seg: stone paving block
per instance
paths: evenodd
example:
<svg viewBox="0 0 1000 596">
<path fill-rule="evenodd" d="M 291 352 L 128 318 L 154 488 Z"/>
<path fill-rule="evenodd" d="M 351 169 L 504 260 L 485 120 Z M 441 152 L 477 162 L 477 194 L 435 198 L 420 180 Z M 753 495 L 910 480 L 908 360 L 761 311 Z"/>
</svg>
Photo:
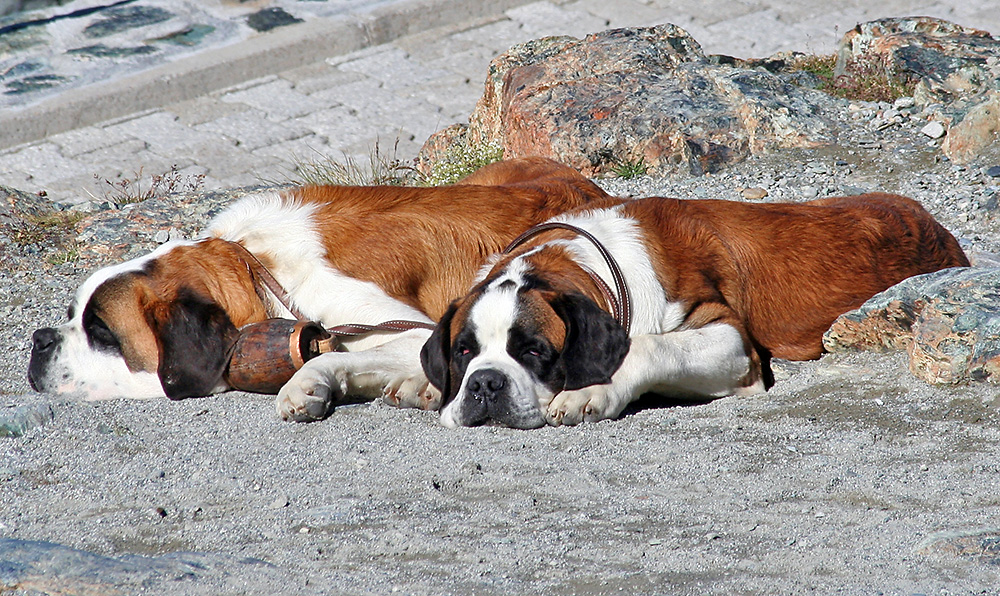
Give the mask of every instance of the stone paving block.
<svg viewBox="0 0 1000 596">
<path fill-rule="evenodd" d="M 21 188 L 21 190 L 35 191 L 44 190 L 47 183 L 73 176 L 85 176 L 92 173 L 87 165 L 63 155 L 56 143 L 42 142 L 24 147 L 12 152 L 3 155 L 2 159 L 5 171 L 4 180 L 9 175 L 5 172 L 11 172 L 11 178 L 16 178 L 19 172 L 30 184 L 32 188 Z"/>
<path fill-rule="evenodd" d="M 166 154 L 152 148 L 148 148 L 131 156 L 123 156 L 124 159 L 135 164 L 131 172 L 141 171 L 144 179 L 148 179 L 155 175 L 161 175 L 169 172 L 172 168 L 183 169 L 194 164 L 195 160 L 189 152 Z"/>
<path fill-rule="evenodd" d="M 767 8 L 768 3 L 755 0 L 652 0 L 649 6 L 678 15 L 691 15 L 699 26 L 704 27 Z"/>
<path fill-rule="evenodd" d="M 285 172 L 290 171 L 294 164 L 318 160 L 335 154 L 339 155 L 339 150 L 332 149 L 327 138 L 318 134 L 312 134 L 299 138 L 262 147 L 253 152 L 253 156 L 261 161 L 270 160 L 271 165 L 264 169 L 272 176 L 277 176 Z"/>
<path fill-rule="evenodd" d="M 88 179 L 76 176 L 53 181 L 47 184 L 46 192 L 48 197 L 63 208 L 89 202 L 101 203 L 105 201 L 104 196 L 106 189 L 103 183 L 92 178 Z"/>
<path fill-rule="evenodd" d="M 995 7 L 989 7 L 983 9 L 970 12 L 969 16 L 963 20 L 960 24 L 967 26 L 971 26 L 985 30 L 991 33 L 994 38 L 1000 37 L 1000 11 Z"/>
<path fill-rule="evenodd" d="M 394 156 L 402 161 L 414 158 L 423 143 L 401 138 L 397 141 L 387 142 L 383 139 L 387 137 L 382 137 L 383 141 L 379 142 L 379 154 L 390 159 Z M 363 167 L 368 167 L 374 147 L 371 143 L 364 142 L 345 147 L 340 154 L 340 158 L 346 159 L 347 156 L 354 159 L 357 164 Z"/>
<path fill-rule="evenodd" d="M 347 106 L 336 106 L 336 107 L 316 112 L 298 120 L 297 122 L 307 127 L 320 137 L 326 140 L 326 144 L 335 151 L 339 151 L 343 147 L 374 138 L 373 127 L 359 117 L 357 111 Z"/>
<path fill-rule="evenodd" d="M 280 123 L 276 123 L 267 119 L 264 113 L 256 109 L 251 109 L 244 112 L 223 117 L 194 127 L 196 130 L 229 139 L 237 146 L 249 152 L 263 146 L 289 140 L 309 134 L 310 130 L 305 126 L 298 123 L 293 119 Z"/>
<path fill-rule="evenodd" d="M 483 27 L 502 21 L 510 23 L 509 19 L 502 15 L 479 20 L 461 29 L 456 29 L 443 34 L 439 29 L 401 38 L 393 42 L 394 46 L 405 50 L 415 59 L 423 63 L 435 62 L 482 45 L 482 39 L 475 39 L 462 35 L 471 31 L 481 32 Z"/>
<path fill-rule="evenodd" d="M 245 187 L 251 187 L 268 186 L 273 185 L 273 181 L 265 175 L 255 171 L 241 173 L 218 180 L 216 184 L 213 188 L 220 188 L 229 189 Z"/>
<path fill-rule="evenodd" d="M 230 143 L 208 142 L 191 147 L 189 153 L 191 162 L 183 165 L 178 169 L 183 169 L 194 166 L 203 169 L 207 179 L 221 181 L 246 173 L 253 173 L 267 169 L 278 162 L 275 158 L 265 155 L 256 154 L 241 146 L 235 146 Z"/>
<path fill-rule="evenodd" d="M 384 128 L 384 123 L 390 123 L 396 127 L 405 126 L 407 122 L 415 118 L 429 119 L 434 120 L 438 118 L 436 108 L 422 101 L 401 96 L 381 86 L 378 81 L 371 79 L 316 93 L 314 97 L 323 101 L 342 104 L 353 110 L 357 118 L 379 125 L 376 128 Z M 428 130 L 427 135 L 433 134 L 434 130 L 422 128 L 420 130 Z"/>
<path fill-rule="evenodd" d="M 455 74 L 431 82 L 399 90 L 400 94 L 405 94 L 428 105 L 437 107 L 439 116 L 442 120 L 451 123 L 467 121 L 478 100 L 483 94 L 484 86 L 483 81 L 464 77 Z"/>
<path fill-rule="evenodd" d="M 0 176 L 0 183 L 19 190 L 32 193 L 42 191 L 42 187 L 34 183 L 31 175 L 25 172 L 13 170 L 7 170 L 6 163 L 4 166 L 5 170 Z M 3 157 L 0 155 L 0 161 L 3 161 Z"/>
<path fill-rule="evenodd" d="M 464 50 L 457 51 L 447 56 L 431 59 L 421 56 L 418 60 L 429 67 L 450 71 L 462 78 L 480 85 L 484 82 L 490 62 L 499 54 L 483 46 L 475 46 Z"/>
<path fill-rule="evenodd" d="M 328 64 L 322 62 L 310 67 L 282 73 L 281 78 L 292 83 L 292 88 L 297 92 L 309 95 L 323 90 L 337 87 L 364 79 L 366 76 L 360 73 L 342 71 Z"/>
<path fill-rule="evenodd" d="M 461 32 L 453 36 L 456 40 L 473 42 L 485 48 L 495 56 L 507 51 L 512 46 L 531 39 L 530 34 L 524 32 L 522 24 L 508 19 L 486 25 L 480 29 Z"/>
<path fill-rule="evenodd" d="M 59 146 L 61 155 L 73 157 L 117 144 L 121 141 L 119 136 L 111 133 L 98 126 L 90 126 L 67 132 L 50 136 L 47 140 Z"/>
<path fill-rule="evenodd" d="M 178 117 L 178 122 L 186 126 L 192 127 L 225 117 L 252 110 L 248 105 L 237 103 L 225 103 L 213 96 L 204 96 L 198 98 L 169 105 L 165 109 Z"/>
<path fill-rule="evenodd" d="M 266 113 L 269 120 L 279 122 L 304 116 L 326 106 L 316 100 L 310 96 L 292 89 L 292 82 L 271 77 L 267 79 L 261 79 L 259 84 L 249 86 L 223 94 L 220 99 L 224 102 L 231 103 L 241 103 L 258 109 Z"/>
<path fill-rule="evenodd" d="M 669 13 L 634 0 L 618 0 L 611 2 L 604 0 L 577 0 L 564 5 L 567 9 L 586 12 L 604 20 L 605 28 L 613 28 L 647 26 L 656 23 L 665 18 L 670 19 Z"/>
<path fill-rule="evenodd" d="M 213 137 L 184 125 L 175 114 L 164 111 L 157 111 L 152 113 L 106 127 L 107 131 L 113 134 L 125 135 L 145 141 L 149 147 L 164 155 L 178 154 L 183 155 L 187 149 L 194 145 L 211 140 Z"/>
<path fill-rule="evenodd" d="M 819 55 L 836 53 L 843 35 L 856 25 L 856 16 L 837 11 L 833 11 L 823 15 L 818 15 L 810 19 L 794 23 L 794 36 L 785 43 L 782 49 L 819 54 Z"/>
<path fill-rule="evenodd" d="M 793 30 L 790 24 L 782 22 L 774 10 L 768 9 L 747 14 L 736 18 L 713 24 L 707 28 L 718 40 L 719 53 L 742 58 L 762 58 L 775 53 Z"/>
<path fill-rule="evenodd" d="M 341 63 L 336 67 L 341 71 L 358 73 L 382 82 L 385 88 L 392 89 L 403 86 L 428 82 L 447 75 L 447 70 L 428 68 L 410 57 L 409 53 L 400 48 L 389 46 L 382 51 Z"/>
<path fill-rule="evenodd" d="M 514 21 L 522 25 L 522 31 L 525 36 L 524 40 L 540 37 L 556 35 L 569 35 L 580 38 L 592 33 L 600 31 L 606 28 L 605 19 L 593 15 L 583 10 L 575 10 L 556 6 L 548 2 L 539 2 L 507 10 L 505 14 Z"/>
<path fill-rule="evenodd" d="M 90 166 L 93 175 L 103 178 L 113 179 L 122 175 L 131 175 L 140 168 L 134 161 L 134 156 L 147 149 L 147 142 L 138 139 L 126 138 L 123 142 L 122 137 L 118 137 L 118 142 L 113 145 L 85 153 L 78 156 L 79 161 Z"/>
</svg>

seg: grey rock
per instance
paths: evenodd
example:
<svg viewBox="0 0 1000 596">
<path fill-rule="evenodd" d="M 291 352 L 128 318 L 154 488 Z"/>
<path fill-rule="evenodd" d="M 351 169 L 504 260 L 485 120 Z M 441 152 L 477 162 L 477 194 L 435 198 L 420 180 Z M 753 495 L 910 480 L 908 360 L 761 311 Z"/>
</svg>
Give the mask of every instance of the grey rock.
<svg viewBox="0 0 1000 596">
<path fill-rule="evenodd" d="M 158 244 L 170 240 L 195 237 L 201 232 L 201 227 L 217 213 L 237 199 L 265 187 L 248 187 L 214 191 L 182 193 L 148 199 L 142 202 L 128 205 L 128 209 L 101 211 L 82 219 L 77 226 L 80 239 L 86 239 L 86 243 L 80 249 L 80 260 L 85 264 L 99 264 L 134 257 L 149 251 Z"/>
<path fill-rule="evenodd" d="M 932 121 L 921 128 L 920 132 L 931 139 L 938 139 L 945 135 L 946 131 L 945 126 L 940 122 L 936 121 Z"/>
<path fill-rule="evenodd" d="M 816 106 L 830 99 L 821 92 L 799 88 L 766 70 L 710 62 L 697 42 L 681 28 L 668 24 L 657 27 L 609 30 L 579 39 L 568 37 L 547 38 L 516 45 L 491 63 L 484 93 L 470 119 L 467 131 L 448 129 L 429 139 L 422 152 L 422 163 L 433 163 L 449 145 L 490 143 L 503 146 L 505 157 L 536 155 L 549 156 L 593 176 L 612 171 L 617 163 L 643 161 L 651 173 L 676 172 L 708 173 L 751 156 L 779 148 L 820 146 L 829 143 L 835 134 Z"/>
<path fill-rule="evenodd" d="M 990 71 L 985 67 L 988 58 L 1000 56 L 1000 42 L 992 37 L 988 32 L 961 26 L 948 21 L 927 17 L 903 17 L 882 19 L 859 24 L 841 39 L 834 76 L 844 75 L 851 61 L 868 61 L 875 64 L 885 64 L 898 77 L 915 81 L 919 84 L 914 97 L 916 104 L 926 104 L 935 101 L 948 102 L 992 85 Z"/>
<path fill-rule="evenodd" d="M 898 110 L 903 110 L 915 107 L 915 99 L 912 97 L 900 97 L 893 103 L 893 107 Z"/>
<path fill-rule="evenodd" d="M 293 16 L 284 10 L 278 7 L 270 7 L 259 11 L 251 15 L 247 19 L 247 23 L 250 27 L 259 32 L 265 32 L 280 27 L 302 22 L 302 20 Z"/>
<path fill-rule="evenodd" d="M 940 138 L 946 128 L 948 135 L 940 149 L 952 160 L 963 164 L 974 159 L 994 141 L 1000 128 L 1000 70 L 993 66 L 1000 57 L 1000 42 L 987 32 L 928 17 L 905 17 L 884 19 L 860 24 L 842 38 L 834 76 L 845 74 L 848 63 L 857 62 L 885 65 L 896 78 L 916 82 L 914 98 L 916 104 L 927 106 L 926 112 L 943 121 L 943 128 L 934 127 L 923 133 L 933 138 Z M 932 103 L 939 106 L 930 110 Z"/>
<path fill-rule="evenodd" d="M 824 336 L 824 347 L 831 352 L 851 350 L 907 349 L 911 372 L 930 383 L 947 384 L 983 380 L 1000 383 L 1000 268 L 953 268 L 908 279 L 875 296 L 859 308 L 839 317 Z"/>
<path fill-rule="evenodd" d="M 926 538 L 918 550 L 919 554 L 930 555 L 935 554 L 967 559 L 993 566 L 1000 566 L 1000 529 L 991 528 L 969 531 L 953 531 L 937 532 Z"/>
<path fill-rule="evenodd" d="M 147 6 L 124 6 L 104 11 L 101 18 L 84 28 L 84 35 L 91 38 L 102 38 L 135 28 L 147 26 L 166 21 L 174 17 L 173 13 L 157 7 Z"/>
<path fill-rule="evenodd" d="M 32 404 L 3 408 L 0 412 L 0 437 L 19 437 L 31 430 L 53 421 L 55 414 L 50 404 L 42 404 Z"/>
<path fill-rule="evenodd" d="M 0 542 L 0 590 L 12 589 L 16 593 L 41 594 L 86 594 L 92 596 L 117 595 L 133 593 L 191 593 L 202 594 L 238 592 L 229 591 L 241 586 L 239 593 L 256 594 L 284 593 L 291 582 L 289 575 L 259 559 L 230 557 L 222 554 L 177 552 L 153 557 L 134 555 L 108 557 L 50 542 L 4 538 Z M 253 583 L 246 587 L 246 580 L 251 578 Z"/>
</svg>

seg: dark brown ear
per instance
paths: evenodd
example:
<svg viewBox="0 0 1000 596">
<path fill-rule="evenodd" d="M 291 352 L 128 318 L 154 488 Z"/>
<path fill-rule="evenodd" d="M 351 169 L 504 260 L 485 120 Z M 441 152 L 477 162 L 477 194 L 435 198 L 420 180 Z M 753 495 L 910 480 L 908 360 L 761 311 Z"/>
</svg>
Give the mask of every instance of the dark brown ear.
<svg viewBox="0 0 1000 596">
<path fill-rule="evenodd" d="M 592 385 L 609 383 L 613 374 L 621 365 L 630 347 L 630 339 L 622 326 L 608 313 L 599 307 L 594 301 L 579 293 L 558 294 L 550 304 L 566 324 L 567 332 L 561 359 L 565 368 L 566 379 L 564 385 L 564 390 L 575 390 Z"/>
<path fill-rule="evenodd" d="M 457 302 L 453 302 L 441 318 L 430 337 L 422 347 L 420 355 L 421 364 L 425 374 L 432 385 L 441 391 L 446 401 L 449 397 L 449 387 L 451 360 L 451 348 L 450 337 L 452 320 L 457 309 Z"/>
<path fill-rule="evenodd" d="M 158 304 L 146 315 L 157 339 L 159 351 L 158 375 L 167 398 L 176 400 L 185 398 L 209 395 L 221 385 L 232 351 L 239 333 L 224 310 L 216 304 L 189 292 L 181 292 L 174 302 Z"/>
</svg>

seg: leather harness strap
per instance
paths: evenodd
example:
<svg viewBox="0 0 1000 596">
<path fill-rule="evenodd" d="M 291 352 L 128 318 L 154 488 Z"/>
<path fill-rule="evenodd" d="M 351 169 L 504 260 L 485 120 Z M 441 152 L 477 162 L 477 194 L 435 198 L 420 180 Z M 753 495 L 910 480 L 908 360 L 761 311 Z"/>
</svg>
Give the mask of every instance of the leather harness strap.
<svg viewBox="0 0 1000 596">
<path fill-rule="evenodd" d="M 307 320 L 303 313 L 292 304 L 287 291 L 283 287 L 257 257 L 241 244 L 231 241 L 226 241 L 239 252 L 243 260 L 256 283 L 254 285 L 259 297 L 266 303 L 265 297 L 262 293 L 261 283 L 297 320 Z M 416 329 L 424 329 L 431 330 L 435 329 L 435 324 L 421 321 L 401 320 L 391 320 L 374 325 L 360 324 L 345 324 L 332 327 L 325 329 L 334 337 L 324 340 L 319 340 L 320 351 L 335 351 L 339 338 L 350 338 L 381 331 L 388 332 L 400 332 Z"/>
<path fill-rule="evenodd" d="M 332 337 L 318 340 L 316 349 L 320 352 L 336 351 L 341 339 L 361 336 L 376 332 L 402 332 L 414 329 L 424 329 L 431 330 L 435 329 L 435 324 L 408 320 L 391 320 L 376 325 L 356 324 L 345 324 L 327 328 Z"/>
<path fill-rule="evenodd" d="M 582 269 L 589 275 L 604 295 L 612 310 L 612 314 L 618 323 L 622 325 L 626 332 L 630 333 L 631 317 L 631 300 L 624 277 L 617 262 L 605 246 L 591 233 L 579 227 L 563 222 L 554 221 L 537 225 L 529 229 L 516 238 L 502 251 L 506 255 L 531 238 L 543 232 L 555 229 L 562 229 L 570 231 L 588 240 L 596 247 L 608 266 L 617 292 L 617 298 L 611 291 L 606 282 L 588 267 L 581 265 Z"/>
<path fill-rule="evenodd" d="M 272 294 L 279 303 L 283 306 L 298 320 L 306 320 L 305 316 L 291 303 L 287 292 L 258 258 L 245 247 L 237 242 L 225 240 L 232 247 L 237 250 L 251 274 L 252 279 L 257 280 L 261 284 L 255 283 L 255 289 L 263 302 L 268 303 L 261 294 L 260 284 L 264 285 Z"/>
</svg>

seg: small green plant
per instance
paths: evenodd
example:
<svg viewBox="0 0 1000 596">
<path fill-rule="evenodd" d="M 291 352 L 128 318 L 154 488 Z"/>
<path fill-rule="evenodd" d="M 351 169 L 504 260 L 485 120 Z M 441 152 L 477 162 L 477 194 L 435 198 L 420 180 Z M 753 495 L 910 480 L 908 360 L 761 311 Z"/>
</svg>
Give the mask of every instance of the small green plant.
<svg viewBox="0 0 1000 596">
<path fill-rule="evenodd" d="M 77 263 L 80 259 L 80 254 L 79 249 L 75 244 L 71 247 L 53 254 L 46 258 L 46 262 L 55 266 L 71 263 Z"/>
<path fill-rule="evenodd" d="M 423 184 L 429 186 L 438 186 L 452 184 L 481 168 L 492 163 L 499 161 L 503 158 L 503 148 L 499 143 L 490 142 L 470 146 L 464 143 L 454 145 L 439 159 L 432 164 L 430 173 L 426 175 Z"/>
<path fill-rule="evenodd" d="M 615 177 L 628 180 L 643 176 L 648 173 L 649 167 L 642 156 L 635 160 L 629 159 L 621 159 L 617 158 L 613 160 L 613 166 L 611 170 Z"/>
<path fill-rule="evenodd" d="M 836 55 L 813 55 L 803 56 L 794 62 L 794 69 L 797 70 L 811 73 L 823 81 L 824 85 L 828 85 L 833 81 L 836 63 Z"/>
<path fill-rule="evenodd" d="M 51 265 L 61 265 L 67 263 L 74 263 L 81 259 L 76 240 L 75 226 L 83 218 L 83 214 L 77 213 L 54 211 L 39 215 L 28 215 L 22 216 L 21 221 L 14 227 L 10 236 L 13 242 L 23 247 L 33 246 L 48 254 L 44 260 Z"/>
<path fill-rule="evenodd" d="M 14 230 L 12 240 L 19 245 L 24 246 L 35 244 L 40 245 L 58 245 L 63 243 L 69 234 L 73 233 L 74 227 L 82 218 L 83 214 L 54 211 L 41 215 L 24 217 L 25 226 Z"/>
<path fill-rule="evenodd" d="M 148 183 L 144 183 L 143 171 L 142 167 L 130 177 L 119 175 L 113 180 L 95 174 L 94 178 L 104 187 L 103 199 L 118 206 L 136 203 L 150 199 L 169 195 L 178 192 L 196 192 L 203 186 L 205 174 L 187 175 L 180 173 L 177 165 L 172 165 L 169 171 L 163 174 L 151 176 Z"/>
<path fill-rule="evenodd" d="M 354 157 L 343 153 L 343 159 L 339 160 L 317 153 L 317 159 L 309 160 L 296 160 L 292 173 L 286 177 L 286 182 L 297 185 L 322 185 L 355 186 L 384 185 L 401 186 L 419 183 L 421 175 L 411 163 L 401 160 L 397 156 L 399 140 L 397 137 L 391 154 L 382 153 L 378 139 L 369 153 L 367 166 L 362 165 Z M 270 183 L 274 181 L 264 181 Z"/>
<path fill-rule="evenodd" d="M 819 89 L 837 97 L 853 100 L 877 102 L 892 102 L 901 97 L 913 96 L 915 82 L 895 75 L 889 67 L 880 60 L 870 57 L 863 57 L 846 62 L 843 74 L 835 76 L 837 58 L 834 54 L 825 56 L 811 56 L 800 59 L 795 65 L 796 69 L 812 73 L 822 81 Z"/>
</svg>

